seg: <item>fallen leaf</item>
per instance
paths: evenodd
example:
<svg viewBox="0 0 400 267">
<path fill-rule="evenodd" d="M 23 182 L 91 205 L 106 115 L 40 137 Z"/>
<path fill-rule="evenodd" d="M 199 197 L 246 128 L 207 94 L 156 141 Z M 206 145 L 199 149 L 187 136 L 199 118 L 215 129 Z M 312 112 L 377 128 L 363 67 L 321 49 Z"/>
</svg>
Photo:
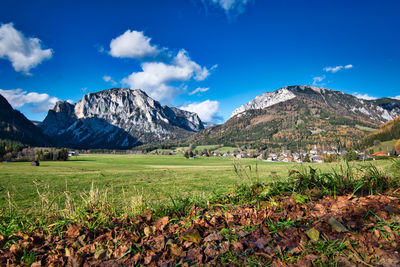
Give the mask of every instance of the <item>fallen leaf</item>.
<svg viewBox="0 0 400 267">
<path fill-rule="evenodd" d="M 388 205 L 387 205 L 384 207 L 385 211 L 386 211 L 390 213 L 399 213 L 399 210 L 396 208 L 392 206 Z"/>
<path fill-rule="evenodd" d="M 217 248 L 214 244 L 210 243 L 208 243 L 204 251 L 205 255 L 207 255 L 209 257 L 213 257 L 217 255 L 218 253 Z"/>
<path fill-rule="evenodd" d="M 67 238 L 75 238 L 79 236 L 80 234 L 81 226 L 75 224 L 71 224 L 65 234 Z"/>
<path fill-rule="evenodd" d="M 96 250 L 96 248 L 94 244 L 88 244 L 86 245 L 78 250 L 80 251 L 78 252 L 85 254 L 91 254 L 95 252 Z"/>
<path fill-rule="evenodd" d="M 153 251 L 149 251 L 147 256 L 144 259 L 144 263 L 145 265 L 149 265 L 152 261 L 156 259 L 156 256 L 154 252 Z"/>
<path fill-rule="evenodd" d="M 183 242 L 183 246 L 186 248 L 191 247 L 189 246 L 193 245 L 193 242 L 188 241 L 184 241 L 186 242 Z"/>
<path fill-rule="evenodd" d="M 146 256 L 144 259 L 144 263 L 145 265 L 149 265 L 151 262 L 153 257 L 151 256 L 153 255 L 148 255 L 150 256 Z"/>
<path fill-rule="evenodd" d="M 146 237 L 149 237 L 153 232 L 154 234 L 155 228 L 154 226 L 146 226 L 144 229 L 144 233 Z"/>
<path fill-rule="evenodd" d="M 142 257 L 140 253 L 138 253 L 134 255 L 132 259 L 135 266 L 139 261 L 140 261 Z"/>
<path fill-rule="evenodd" d="M 184 240 L 196 243 L 200 243 L 201 241 L 201 237 L 197 229 L 188 229 L 182 236 L 182 237 Z"/>
<path fill-rule="evenodd" d="M 223 238 L 223 236 L 218 232 L 214 233 L 213 233 L 204 238 L 204 242 L 219 241 L 221 241 Z"/>
<path fill-rule="evenodd" d="M 192 248 L 194 249 L 190 249 L 187 253 L 187 258 L 189 261 L 201 264 L 203 259 L 203 256 L 201 248 Z"/>
<path fill-rule="evenodd" d="M 76 252 L 75 254 L 72 248 L 70 251 L 70 256 L 68 257 L 68 261 L 67 266 L 81 266 L 83 261 L 82 257 L 80 257 Z"/>
<path fill-rule="evenodd" d="M 306 235 L 309 237 L 311 241 L 316 242 L 319 240 L 319 235 L 320 235 L 319 231 L 314 228 L 312 228 L 306 231 Z"/>
<path fill-rule="evenodd" d="M 29 266 L 32 267 L 38 267 L 42 266 L 41 261 L 37 261 L 33 263 Z"/>
<path fill-rule="evenodd" d="M 224 254 L 228 252 L 230 247 L 230 241 L 228 240 L 220 244 L 221 247 L 219 252 L 220 254 Z"/>
<path fill-rule="evenodd" d="M 164 249 L 165 245 L 165 240 L 164 236 L 160 235 L 161 236 L 157 236 L 154 240 L 154 247 L 156 250 L 161 251 Z"/>
<path fill-rule="evenodd" d="M 264 258 L 271 259 L 272 257 L 272 255 L 269 255 L 265 253 L 261 252 L 254 252 L 254 255 L 259 256 L 266 257 Z"/>
<path fill-rule="evenodd" d="M 128 247 L 124 245 L 119 246 L 114 252 L 113 255 L 115 258 L 119 258 L 123 256 L 128 250 Z"/>
<path fill-rule="evenodd" d="M 169 244 L 170 253 L 175 256 L 179 257 L 183 257 L 187 255 L 186 254 L 181 247 L 180 248 L 177 244 L 171 243 L 173 244 Z"/>
<path fill-rule="evenodd" d="M 104 249 L 99 249 L 101 250 L 97 250 L 94 255 L 95 260 L 96 259 L 100 259 L 101 260 L 105 259 L 107 255 L 107 251 Z"/>
<path fill-rule="evenodd" d="M 380 231 L 377 229 L 375 229 L 374 232 L 374 234 L 378 240 L 380 237 Z"/>
<path fill-rule="evenodd" d="M 71 255 L 70 249 L 69 248 L 65 248 L 65 255 L 66 257 L 70 257 Z"/>
<path fill-rule="evenodd" d="M 234 242 L 233 245 L 233 250 L 235 253 L 239 253 L 243 251 L 243 247 L 242 243 L 238 242 Z"/>
<path fill-rule="evenodd" d="M 268 243 L 266 238 L 265 237 L 261 237 L 257 239 L 255 243 L 256 247 L 260 249 L 260 250 L 264 249 L 265 245 Z"/>
<path fill-rule="evenodd" d="M 157 230 L 158 230 L 162 231 L 166 225 L 167 225 L 169 221 L 169 217 L 167 216 L 164 217 L 156 221 L 154 225 L 156 229 Z"/>
<path fill-rule="evenodd" d="M 333 217 L 330 217 L 328 221 L 328 222 L 332 227 L 335 231 L 340 232 L 349 232 L 349 230 L 342 224 Z"/>
</svg>

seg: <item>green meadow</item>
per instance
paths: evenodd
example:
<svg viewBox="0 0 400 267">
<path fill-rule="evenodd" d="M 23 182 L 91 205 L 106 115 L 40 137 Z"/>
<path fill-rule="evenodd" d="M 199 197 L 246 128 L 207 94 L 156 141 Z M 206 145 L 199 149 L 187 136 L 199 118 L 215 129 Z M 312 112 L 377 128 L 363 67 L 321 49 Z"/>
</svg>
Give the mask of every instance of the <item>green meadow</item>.
<svg viewBox="0 0 400 267">
<path fill-rule="evenodd" d="M 176 199 L 188 198 L 195 199 L 206 199 L 232 191 L 236 185 L 248 182 L 269 182 L 275 180 L 286 179 L 290 170 L 312 167 L 323 171 L 327 171 L 343 167 L 343 163 L 306 164 L 265 162 L 255 159 L 237 159 L 226 157 L 200 157 L 193 159 L 187 159 L 180 155 L 128 155 L 85 154 L 72 158 L 68 161 L 41 162 L 39 167 L 30 166 L 30 162 L 0 163 L 0 210 L 16 209 L 28 213 L 33 213 L 42 205 L 54 205 L 63 206 L 66 199 L 78 200 L 87 197 L 90 191 L 95 189 L 106 193 L 107 200 L 119 207 L 132 206 L 133 210 L 138 205 L 145 206 L 161 204 L 170 204 Z M 351 165 L 374 164 L 383 169 L 391 163 L 387 161 L 375 161 L 368 163 L 350 163 Z M 239 174 L 234 168 L 239 169 Z"/>
</svg>

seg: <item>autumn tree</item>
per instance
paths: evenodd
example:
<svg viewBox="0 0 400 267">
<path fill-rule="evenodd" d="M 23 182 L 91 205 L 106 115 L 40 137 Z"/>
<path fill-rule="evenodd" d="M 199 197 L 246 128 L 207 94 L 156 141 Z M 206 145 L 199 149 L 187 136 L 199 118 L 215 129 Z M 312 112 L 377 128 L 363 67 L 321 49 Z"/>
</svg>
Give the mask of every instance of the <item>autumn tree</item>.
<svg viewBox="0 0 400 267">
<path fill-rule="evenodd" d="M 399 154 L 400 156 L 400 139 L 396 142 L 395 146 L 395 150 L 398 156 Z"/>
</svg>

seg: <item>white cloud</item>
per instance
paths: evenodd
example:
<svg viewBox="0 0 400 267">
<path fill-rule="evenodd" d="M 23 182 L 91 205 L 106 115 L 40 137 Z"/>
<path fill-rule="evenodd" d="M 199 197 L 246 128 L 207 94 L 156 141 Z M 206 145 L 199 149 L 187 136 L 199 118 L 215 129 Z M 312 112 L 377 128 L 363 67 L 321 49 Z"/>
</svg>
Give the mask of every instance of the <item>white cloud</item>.
<svg viewBox="0 0 400 267">
<path fill-rule="evenodd" d="M 212 71 L 216 69 L 217 67 L 218 69 L 218 64 L 214 64 L 210 69 L 210 71 Z"/>
<path fill-rule="evenodd" d="M 212 3 L 218 5 L 227 13 L 233 10 L 235 10 L 240 13 L 244 11 L 245 6 L 251 1 L 249 0 L 210 0 Z"/>
<path fill-rule="evenodd" d="M 8 59 L 12 64 L 15 71 L 28 73 L 30 69 L 34 68 L 43 61 L 51 58 L 53 53 L 52 49 L 42 49 L 41 40 L 37 38 L 26 38 L 23 33 L 15 29 L 13 23 L 3 24 L 0 27 L 0 58 Z"/>
<path fill-rule="evenodd" d="M 349 69 L 353 68 L 353 65 L 351 64 L 349 64 L 344 66 L 340 65 L 333 67 L 326 67 L 323 69 L 326 73 L 327 72 L 335 73 L 343 69 Z"/>
<path fill-rule="evenodd" d="M 372 100 L 377 99 L 377 97 L 371 96 L 365 93 L 366 94 L 362 94 L 357 92 L 352 94 L 354 95 L 352 96 L 354 96 L 360 99 L 368 100 Z"/>
<path fill-rule="evenodd" d="M 38 105 L 34 106 L 34 109 L 33 107 L 32 112 L 36 112 L 38 113 L 42 112 L 46 112 L 50 109 L 51 109 L 55 106 L 56 102 L 60 101 L 61 100 L 56 97 L 49 97 L 47 100 L 42 102 Z M 67 100 L 67 102 L 71 103 L 71 100 Z"/>
<path fill-rule="evenodd" d="M 209 90 L 211 88 L 206 87 L 208 88 L 203 88 L 199 87 L 197 88 L 193 91 L 188 93 L 190 95 L 197 94 L 195 93 L 201 92 L 205 92 Z"/>
<path fill-rule="evenodd" d="M 219 119 L 217 115 L 217 114 L 219 110 L 219 102 L 217 101 L 205 100 L 205 101 L 197 103 L 197 102 L 189 104 L 190 105 L 185 106 L 181 106 L 180 109 L 181 109 L 197 113 L 202 121 L 207 123 L 214 122 Z"/>
<path fill-rule="evenodd" d="M 323 84 L 318 84 L 323 81 L 326 77 L 324 74 L 323 76 L 321 76 L 313 77 L 313 81 L 312 85 L 315 86 L 319 86 Z"/>
<path fill-rule="evenodd" d="M 27 104 L 30 104 L 32 108 L 32 112 L 44 112 L 49 110 L 47 109 L 53 108 L 55 104 L 59 99 L 55 97 L 52 97 L 45 93 L 30 92 L 24 91 L 18 88 L 19 89 L 4 90 L 0 88 L 0 94 L 4 96 L 13 108 L 20 108 Z"/>
<path fill-rule="evenodd" d="M 169 100 L 181 91 L 180 87 L 171 84 L 175 82 L 184 82 L 188 81 L 192 78 L 197 81 L 201 81 L 205 79 L 210 75 L 210 71 L 206 67 L 202 67 L 198 64 L 190 59 L 187 52 L 182 48 L 170 63 L 158 62 L 157 61 L 151 62 L 145 62 L 141 63 L 142 72 L 134 72 L 130 75 L 122 80 L 121 82 L 129 86 L 133 89 L 141 89 L 147 92 L 152 97 L 158 100 Z"/>
<path fill-rule="evenodd" d="M 103 75 L 103 79 L 105 82 L 109 82 L 112 86 L 116 86 L 118 83 L 114 80 L 113 79 L 111 76 L 105 75 L 104 77 Z"/>
<path fill-rule="evenodd" d="M 127 30 L 126 32 L 116 38 L 111 40 L 110 47 L 110 55 L 114 57 L 125 58 L 138 58 L 138 59 L 157 55 L 161 51 L 157 47 L 150 44 L 151 39 L 142 33 L 144 32 Z"/>
<path fill-rule="evenodd" d="M 397 96 L 391 98 L 395 99 L 400 100 L 400 95 Z"/>
</svg>

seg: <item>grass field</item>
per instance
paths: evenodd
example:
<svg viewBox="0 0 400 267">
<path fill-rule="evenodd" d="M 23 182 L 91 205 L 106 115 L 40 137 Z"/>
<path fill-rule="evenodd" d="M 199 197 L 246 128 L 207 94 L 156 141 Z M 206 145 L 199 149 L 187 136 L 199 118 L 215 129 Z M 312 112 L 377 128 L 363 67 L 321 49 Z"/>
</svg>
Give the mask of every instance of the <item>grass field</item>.
<svg viewBox="0 0 400 267">
<path fill-rule="evenodd" d="M 32 266 L 66 265 L 85 262 L 90 264 L 106 262 L 111 265 L 164 265 L 165 261 L 178 265 L 182 262 L 201 265 L 268 266 L 274 262 L 295 263 L 299 266 L 304 266 L 305 259 L 312 257 L 313 266 L 337 266 L 344 257 L 347 262 L 364 263 L 368 266 L 383 265 L 376 263 L 389 259 L 390 264 L 399 258 L 395 254 L 400 227 L 398 216 L 389 216 L 389 208 L 396 212 L 400 209 L 400 202 L 397 193 L 400 187 L 400 160 L 385 160 L 362 163 L 307 164 L 262 162 L 254 159 L 235 160 L 231 158 L 213 157 L 202 157 L 190 160 L 180 155 L 168 156 L 146 155 L 82 155 L 65 162 L 42 162 L 40 167 L 31 167 L 29 163 L 0 163 L 0 265 Z M 304 169 L 293 173 L 292 179 L 283 181 L 292 169 Z M 279 180 L 275 183 L 256 183 Z M 375 252 L 379 249 L 381 255 L 377 257 Z M 298 249 L 293 255 L 293 247 Z"/>
<path fill-rule="evenodd" d="M 389 140 L 391 141 L 386 141 L 382 142 L 378 145 L 376 145 L 370 148 L 374 150 L 374 152 L 382 151 L 386 153 L 391 153 L 394 148 L 395 145 L 398 140 Z"/>
<path fill-rule="evenodd" d="M 67 195 L 73 199 L 77 199 L 93 187 L 101 190 L 108 191 L 108 196 L 115 203 L 121 206 L 138 205 L 138 201 L 144 205 L 151 205 L 170 202 L 177 198 L 199 198 L 203 199 L 229 192 L 237 185 L 244 182 L 235 173 L 233 165 L 236 162 L 249 173 L 250 178 L 254 181 L 266 182 L 272 179 L 285 179 L 291 169 L 308 167 L 306 164 L 264 162 L 254 159 L 243 159 L 239 161 L 232 158 L 216 157 L 200 157 L 192 160 L 186 159 L 181 155 L 168 156 L 152 155 L 92 155 L 73 156 L 69 161 L 61 162 L 41 162 L 40 167 L 32 167 L 29 162 L 11 163 L 0 163 L 0 206 L 2 210 L 15 208 L 28 212 L 34 212 L 37 206 L 44 201 L 52 201 L 61 205 Z M 326 171 L 339 166 L 336 162 L 331 164 L 312 164 L 313 168 L 317 168 Z M 383 167 L 390 163 L 387 161 L 377 161 L 373 163 Z"/>
</svg>

